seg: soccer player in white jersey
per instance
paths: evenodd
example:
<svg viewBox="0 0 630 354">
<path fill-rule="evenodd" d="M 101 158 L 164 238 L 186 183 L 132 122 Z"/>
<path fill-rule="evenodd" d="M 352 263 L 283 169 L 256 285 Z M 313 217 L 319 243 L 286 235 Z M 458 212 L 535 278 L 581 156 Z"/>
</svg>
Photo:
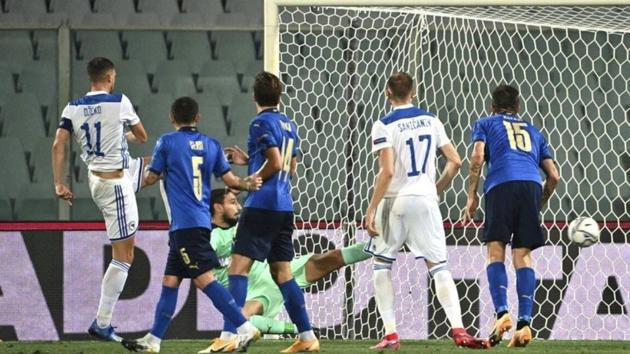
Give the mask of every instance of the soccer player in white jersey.
<svg viewBox="0 0 630 354">
<path fill-rule="evenodd" d="M 89 186 L 93 200 L 102 213 L 105 221 L 107 233 L 112 245 L 112 260 L 103 278 L 100 301 L 96 317 L 88 331 L 93 336 L 99 339 L 111 341 L 120 341 L 111 324 L 112 312 L 126 281 L 129 268 L 133 262 L 134 252 L 134 236 L 138 226 L 138 215 L 135 192 L 139 190 L 143 167 L 146 162 L 143 158 L 131 159 L 127 150 L 127 141 L 141 143 L 147 142 L 147 134 L 129 99 L 124 94 L 111 94 L 115 84 L 116 73 L 113 63 L 106 58 L 96 57 L 88 63 L 87 70 L 91 83 L 91 90 L 85 96 L 70 102 L 64 109 L 52 148 L 52 158 L 55 189 L 57 196 L 71 203 L 73 195 L 68 186 L 64 183 L 65 147 L 73 134 L 82 151 L 81 157 L 88 168 Z"/>
<path fill-rule="evenodd" d="M 424 259 L 430 274 L 435 282 L 436 295 L 449 320 L 455 345 L 480 349 L 489 347 L 488 341 L 471 337 L 463 327 L 458 293 L 447 264 L 447 257 L 445 235 L 437 199 L 450 183 L 461 166 L 461 158 L 447 136 L 443 125 L 435 115 L 413 105 L 414 90 L 412 77 L 405 73 L 395 73 L 387 80 L 386 95 L 394 110 L 373 124 L 372 132 L 372 151 L 378 155 L 380 170 L 376 179 L 372 198 L 366 213 L 367 232 L 372 237 L 365 250 L 374 256 L 374 270 L 373 277 L 376 303 L 385 327 L 385 338 L 371 349 L 398 349 L 400 345 L 396 324 L 391 269 L 401 247 L 406 244 L 415 257 Z M 436 183 L 436 152 L 438 147 L 447 161 L 442 174 Z"/>
</svg>

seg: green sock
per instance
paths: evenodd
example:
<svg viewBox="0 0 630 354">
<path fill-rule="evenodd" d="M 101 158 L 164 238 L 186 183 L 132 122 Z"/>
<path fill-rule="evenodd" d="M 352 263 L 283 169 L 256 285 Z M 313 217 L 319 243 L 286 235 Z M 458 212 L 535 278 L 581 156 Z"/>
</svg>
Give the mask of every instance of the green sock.
<svg viewBox="0 0 630 354">
<path fill-rule="evenodd" d="M 364 251 L 366 244 L 365 242 L 361 242 L 348 247 L 341 248 L 341 253 L 345 264 L 348 265 L 356 263 L 367 259 L 373 256 Z"/>
<path fill-rule="evenodd" d="M 297 327 L 292 322 L 288 321 L 283 321 L 269 318 L 261 316 L 251 316 L 249 319 L 250 322 L 264 334 L 297 334 Z"/>
</svg>

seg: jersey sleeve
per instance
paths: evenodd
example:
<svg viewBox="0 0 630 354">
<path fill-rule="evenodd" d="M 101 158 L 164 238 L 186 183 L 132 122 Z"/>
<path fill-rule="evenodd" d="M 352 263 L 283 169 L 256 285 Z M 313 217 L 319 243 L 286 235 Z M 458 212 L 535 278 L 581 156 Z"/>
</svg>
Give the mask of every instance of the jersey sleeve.
<svg viewBox="0 0 630 354">
<path fill-rule="evenodd" d="M 130 126 L 137 125 L 140 121 L 131 102 L 127 96 L 123 94 L 121 101 L 121 105 L 120 118 L 122 122 Z"/>
<path fill-rule="evenodd" d="M 159 175 L 163 173 L 166 167 L 167 149 L 167 142 L 164 136 L 159 138 L 156 144 L 153 152 L 152 159 L 148 168 L 150 171 Z"/>
<path fill-rule="evenodd" d="M 73 132 L 73 126 L 71 118 L 71 109 L 72 109 L 70 105 L 66 105 L 66 106 L 63 111 L 61 117 L 58 127 L 59 128 L 67 130 L 71 133 Z"/>
<path fill-rule="evenodd" d="M 437 137 L 436 146 L 439 148 L 450 143 L 451 142 L 447 134 L 446 133 L 445 128 L 442 122 L 436 119 L 437 120 L 436 129 L 436 139 Z"/>
<path fill-rule="evenodd" d="M 484 124 L 479 119 L 473 126 L 471 143 L 473 144 L 478 141 L 481 141 L 485 143 L 486 141 L 487 136 Z"/>
<path fill-rule="evenodd" d="M 261 119 L 257 119 L 252 122 L 250 126 L 249 133 L 251 139 L 263 147 L 263 151 L 273 147 L 279 147 L 280 145 L 274 135 L 273 130 L 269 123 Z"/>
<path fill-rule="evenodd" d="M 376 152 L 380 150 L 388 147 L 392 147 L 392 139 L 385 125 L 380 121 L 376 121 L 373 126 L 371 135 L 372 137 L 372 152 Z"/>
<path fill-rule="evenodd" d="M 217 156 L 213 168 L 213 173 L 218 179 L 231 170 L 230 165 L 226 158 L 222 148 L 219 142 L 213 141 L 216 151 Z"/>
</svg>

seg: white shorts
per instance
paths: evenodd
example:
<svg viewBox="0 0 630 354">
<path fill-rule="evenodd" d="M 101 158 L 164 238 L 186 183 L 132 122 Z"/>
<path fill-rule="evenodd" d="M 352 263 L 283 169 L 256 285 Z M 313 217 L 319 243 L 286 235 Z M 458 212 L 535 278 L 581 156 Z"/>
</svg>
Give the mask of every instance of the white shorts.
<svg viewBox="0 0 630 354">
<path fill-rule="evenodd" d="M 111 179 L 104 179 L 88 172 L 89 185 L 92 197 L 96 205 L 102 212 L 105 222 L 107 233 L 109 238 L 112 242 L 126 239 L 133 236 L 137 230 L 139 222 L 138 217 L 138 212 L 135 194 L 139 189 L 140 185 L 143 166 L 143 162 L 142 158 L 139 158 L 130 160 L 129 169 L 125 170 L 123 178 Z"/>
<path fill-rule="evenodd" d="M 388 261 L 396 261 L 397 254 L 403 245 L 406 245 L 416 258 L 422 258 L 433 263 L 445 263 L 447 258 L 445 234 L 442 219 L 436 196 L 403 196 L 394 198 L 384 198 L 379 205 L 376 212 L 376 224 L 379 235 L 371 239 L 364 250 L 378 258 Z"/>
</svg>

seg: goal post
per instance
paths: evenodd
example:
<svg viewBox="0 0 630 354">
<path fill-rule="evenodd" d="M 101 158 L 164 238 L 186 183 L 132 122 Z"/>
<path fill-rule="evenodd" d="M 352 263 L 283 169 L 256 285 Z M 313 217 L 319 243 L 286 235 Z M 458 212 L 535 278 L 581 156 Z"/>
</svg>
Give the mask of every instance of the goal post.
<svg viewBox="0 0 630 354">
<path fill-rule="evenodd" d="M 563 180 L 542 214 L 547 244 L 533 253 L 537 280 L 533 325 L 537 339 L 630 339 L 630 218 L 630 22 L 630 1 L 529 1 L 521 7 L 522 1 L 322 0 L 265 0 L 265 69 L 279 75 L 286 86 L 281 109 L 297 122 L 300 138 L 300 161 L 293 191 L 296 209 L 298 254 L 323 251 L 369 240 L 362 224 L 375 174 L 375 161 L 369 150 L 371 125 L 390 110 L 383 91 L 388 77 L 394 71 L 408 71 L 416 82 L 417 103 L 438 116 L 465 164 L 441 199 L 440 207 L 446 231 L 450 269 L 456 279 L 465 325 L 480 335 L 487 336 L 494 316 L 485 276 L 485 250 L 479 239 L 482 223 L 466 227 L 456 224 L 466 200 L 467 156 L 470 152 L 471 124 L 488 113 L 491 90 L 499 84 L 510 83 L 520 88 L 522 117 L 539 127 L 551 145 Z M 372 268 L 369 260 L 331 275 L 307 290 L 307 305 L 314 324 L 325 338 L 378 338 L 383 332 L 373 299 Z M 393 270 L 399 327 L 404 338 L 441 338 L 448 335 L 448 323 L 433 294 L 425 265 L 402 249 Z M 565 224 L 581 215 L 594 217 L 602 227 L 601 243 L 583 250 L 569 243 Z M 517 306 L 513 269 L 509 271 L 509 304 L 514 316 Z M 483 206 L 475 218 L 483 220 Z"/>
</svg>

